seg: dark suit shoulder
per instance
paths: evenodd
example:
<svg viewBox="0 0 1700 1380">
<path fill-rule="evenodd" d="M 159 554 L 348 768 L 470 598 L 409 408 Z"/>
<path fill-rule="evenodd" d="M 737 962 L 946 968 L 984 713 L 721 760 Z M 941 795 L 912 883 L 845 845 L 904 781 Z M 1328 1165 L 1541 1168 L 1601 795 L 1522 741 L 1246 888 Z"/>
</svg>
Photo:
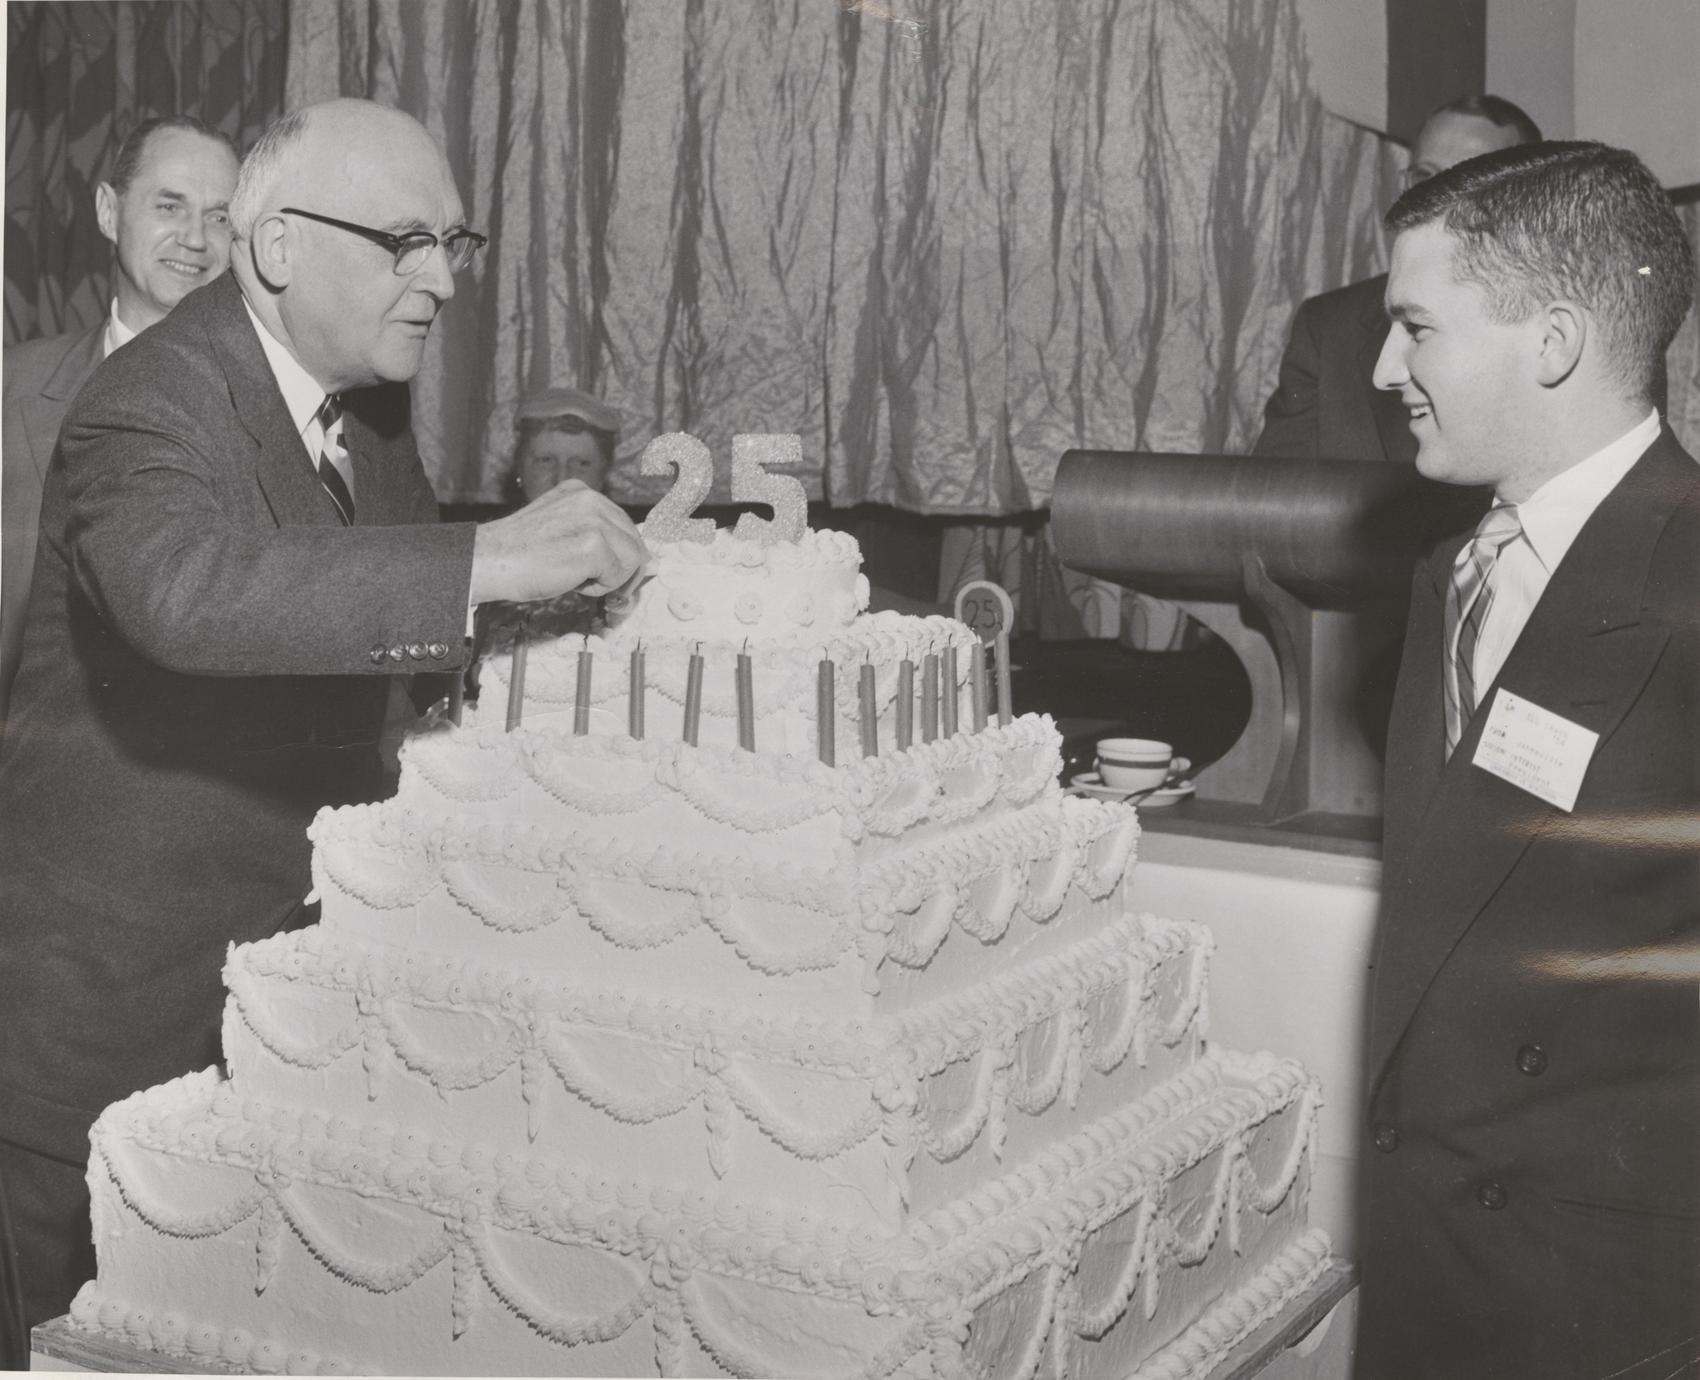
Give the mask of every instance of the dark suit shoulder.
<svg viewBox="0 0 1700 1380">
<path fill-rule="evenodd" d="M 1368 318 L 1383 319 L 1385 291 L 1388 279 L 1385 273 L 1307 298 L 1298 309 L 1318 329 L 1327 329 L 1335 323 L 1356 322 Z"/>
<path fill-rule="evenodd" d="M 1672 624 L 1693 625 L 1700 622 L 1700 466 L 1667 434 L 1658 444 L 1661 454 L 1646 457 L 1658 466 L 1659 493 L 1669 510 L 1650 559 L 1645 597 L 1648 612 Z"/>
<path fill-rule="evenodd" d="M 52 336 L 33 339 L 6 346 L 3 355 L 6 394 L 10 395 L 20 389 L 37 389 L 55 374 L 65 359 L 86 342 L 92 333 L 105 327 L 103 320 L 96 328 L 81 327 Z"/>
<path fill-rule="evenodd" d="M 123 349 L 115 352 L 82 390 L 67 417 L 68 426 L 97 419 L 101 425 L 111 425 L 116 417 L 126 417 L 140 409 L 160 418 L 179 408 L 192 418 L 205 407 L 210 386 L 226 392 L 215 352 L 209 346 L 209 294 L 232 285 L 223 278 L 187 296 L 168 316 L 134 338 Z"/>
<path fill-rule="evenodd" d="M 39 337 L 9 345 L 4 348 L 4 367 L 8 372 L 16 366 L 29 367 L 45 361 L 58 362 L 83 337 L 88 333 L 89 327 L 79 327 L 51 336 Z"/>
</svg>

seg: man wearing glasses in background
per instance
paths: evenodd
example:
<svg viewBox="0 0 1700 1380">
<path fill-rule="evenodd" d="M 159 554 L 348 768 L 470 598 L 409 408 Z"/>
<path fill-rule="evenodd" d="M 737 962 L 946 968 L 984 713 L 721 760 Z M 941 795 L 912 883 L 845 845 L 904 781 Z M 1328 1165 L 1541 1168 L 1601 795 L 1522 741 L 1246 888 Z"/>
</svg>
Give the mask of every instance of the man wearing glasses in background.
<svg viewBox="0 0 1700 1380">
<path fill-rule="evenodd" d="M 1397 398 L 1373 387 L 1372 376 L 1389 324 L 1383 305 L 1386 273 L 1308 299 L 1297 309 L 1275 389 L 1266 405 L 1263 426 L 1253 453 L 1283 459 L 1367 459 L 1414 463 L 1416 446 Z M 1495 95 L 1459 98 L 1431 112 L 1420 129 L 1403 181 L 1406 189 L 1469 158 L 1508 147 L 1541 141 L 1541 130 L 1519 106 Z"/>
<path fill-rule="evenodd" d="M 187 297 L 172 315 L 100 368 L 70 410 L 44 490 L 40 561 L 0 765 L 0 1199 L 15 1238 L 0 1255 L 4 1284 L 21 1292 L 29 1326 L 63 1312 L 93 1267 L 85 1174 L 88 1126 L 108 1102 L 218 1060 L 225 948 L 311 922 L 308 824 L 318 808 L 375 799 L 384 787 L 377 746 L 392 677 L 460 668 L 470 610 L 480 602 L 610 592 L 635 575 L 647 553 L 621 509 L 581 484 L 566 482 L 495 523 L 441 525 L 409 428 L 409 389 L 432 324 L 485 239 L 469 229 L 443 152 L 410 116 L 364 101 L 336 100 L 286 116 L 264 135 L 243 165 L 232 201 L 232 273 Z"/>
</svg>

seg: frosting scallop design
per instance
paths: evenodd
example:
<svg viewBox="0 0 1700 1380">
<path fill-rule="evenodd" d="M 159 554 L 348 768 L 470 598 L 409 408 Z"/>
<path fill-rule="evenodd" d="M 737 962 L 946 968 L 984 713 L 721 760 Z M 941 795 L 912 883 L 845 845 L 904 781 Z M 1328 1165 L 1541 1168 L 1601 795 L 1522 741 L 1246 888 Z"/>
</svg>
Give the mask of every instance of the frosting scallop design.
<svg viewBox="0 0 1700 1380">
<path fill-rule="evenodd" d="M 90 1180 L 100 1274 L 72 1306 L 72 1324 L 189 1368 L 267 1374 L 404 1373 L 1133 1377 L 1198 1380 L 1329 1267 L 1329 1244 L 1306 1220 L 1320 1090 L 1293 1062 L 1208 1042 L 1209 931 L 1129 903 L 1141 835 L 1136 809 L 1062 794 L 1060 734 L 1043 715 L 976 716 L 969 669 L 978 639 L 955 619 L 871 612 L 853 538 L 758 521 L 708 536 L 677 505 L 643 584 L 592 625 L 529 639 L 521 685 L 509 640 L 482 663 L 479 701 L 410 735 L 392 799 L 322 811 L 309 829 L 319 924 L 232 949 L 225 965 L 224 1062 L 108 1107 L 91 1134 Z M 702 470 L 702 446 L 675 435 L 659 453 Z"/>
</svg>

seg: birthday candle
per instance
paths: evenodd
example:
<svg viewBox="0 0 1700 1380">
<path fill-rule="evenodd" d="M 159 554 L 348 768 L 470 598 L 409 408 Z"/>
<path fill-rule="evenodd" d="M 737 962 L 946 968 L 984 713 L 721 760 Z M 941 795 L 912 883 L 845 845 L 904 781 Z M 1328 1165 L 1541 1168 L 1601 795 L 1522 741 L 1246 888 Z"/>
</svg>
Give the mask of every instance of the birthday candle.
<svg viewBox="0 0 1700 1380">
<path fill-rule="evenodd" d="M 640 641 L 631 654 L 630 661 L 628 696 L 628 731 L 631 738 L 640 740 L 644 738 L 644 723 L 646 683 L 644 654 Z"/>
<path fill-rule="evenodd" d="M 821 762 L 830 767 L 835 766 L 835 668 L 832 659 L 824 658 L 819 663 L 817 682 L 817 752 Z"/>
<path fill-rule="evenodd" d="M 736 665 L 736 691 L 739 746 L 746 751 L 755 751 L 752 664 L 748 654 L 746 641 L 744 650 L 738 654 Z"/>
<path fill-rule="evenodd" d="M 988 710 L 984 644 L 976 643 L 970 655 L 970 686 L 974 731 L 980 731 L 986 727 Z"/>
<path fill-rule="evenodd" d="M 896 718 L 896 732 L 897 746 L 900 750 L 907 749 L 913 744 L 913 729 L 914 665 L 910 659 L 900 661 L 897 689 Z"/>
<path fill-rule="evenodd" d="M 683 722 L 683 740 L 692 747 L 697 745 L 701 703 L 703 660 L 700 654 L 700 642 L 689 658 Z"/>
<path fill-rule="evenodd" d="M 573 734 L 577 736 L 588 735 L 592 682 L 592 656 L 586 636 L 577 661 L 577 678 L 575 690 Z"/>
<path fill-rule="evenodd" d="M 522 620 L 511 654 L 506 724 L 506 730 L 511 732 L 521 723 L 528 646 L 526 626 Z"/>
<path fill-rule="evenodd" d="M 943 651 L 941 698 L 941 735 L 947 738 L 955 735 L 958 730 L 958 692 L 956 650 L 954 646 L 947 646 Z"/>
<path fill-rule="evenodd" d="M 922 672 L 922 716 L 921 729 L 923 742 L 933 742 L 938 736 L 939 700 L 939 657 L 929 652 L 924 658 Z"/>
<path fill-rule="evenodd" d="M 999 725 L 1008 725 L 1012 718 L 1012 694 L 1009 638 L 1007 632 L 999 631 L 995 637 L 997 708 Z"/>
<path fill-rule="evenodd" d="M 864 757 L 878 756 L 877 715 L 875 700 L 875 670 L 870 663 L 864 663 L 860 671 L 859 698 L 862 752 Z"/>
</svg>

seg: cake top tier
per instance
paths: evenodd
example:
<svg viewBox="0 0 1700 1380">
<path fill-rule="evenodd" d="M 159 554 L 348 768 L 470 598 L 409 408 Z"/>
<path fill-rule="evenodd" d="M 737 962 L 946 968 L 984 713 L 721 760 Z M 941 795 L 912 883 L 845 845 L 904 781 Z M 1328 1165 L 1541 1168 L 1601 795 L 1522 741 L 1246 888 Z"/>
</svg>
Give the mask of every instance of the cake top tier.
<svg viewBox="0 0 1700 1380">
<path fill-rule="evenodd" d="M 797 540 L 762 543 L 721 528 L 707 542 L 655 540 L 645 531 L 653 560 L 632 597 L 608 599 L 605 612 L 612 628 L 636 636 L 699 638 L 706 641 L 769 641 L 808 638 L 848 626 L 868 605 L 869 590 L 856 540 L 843 532 L 804 530 Z"/>
<path fill-rule="evenodd" d="M 848 626 L 868 605 L 868 584 L 860 572 L 860 552 L 856 541 L 845 533 L 808 529 L 806 492 L 797 478 L 769 467 L 794 467 L 801 462 L 801 439 L 794 435 L 740 434 L 733 437 L 730 489 L 735 502 L 766 505 L 773 517 L 745 512 L 730 532 L 691 514 L 713 485 L 714 463 L 706 445 L 685 433 L 668 433 L 649 442 L 639 464 L 643 474 L 675 473 L 674 486 L 654 508 L 641 529 L 653 557 L 641 582 L 627 598 L 609 599 L 605 611 L 612 629 L 628 635 L 740 642 L 767 642 L 814 638 Z"/>
</svg>

